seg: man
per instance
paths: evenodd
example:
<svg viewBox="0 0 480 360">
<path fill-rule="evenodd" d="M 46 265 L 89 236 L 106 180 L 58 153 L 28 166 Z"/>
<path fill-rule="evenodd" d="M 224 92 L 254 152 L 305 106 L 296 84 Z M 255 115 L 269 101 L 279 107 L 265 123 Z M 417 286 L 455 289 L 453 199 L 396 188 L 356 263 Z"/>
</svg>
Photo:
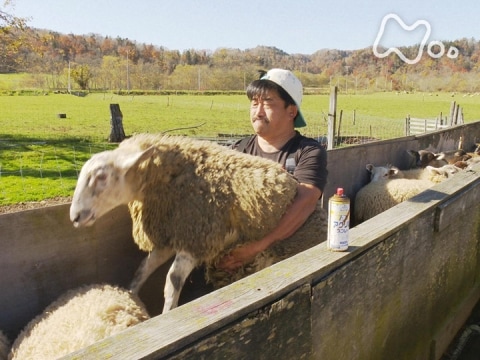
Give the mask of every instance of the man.
<svg viewBox="0 0 480 360">
<path fill-rule="evenodd" d="M 282 69 L 271 69 L 258 80 L 253 81 L 247 88 L 247 95 L 250 101 L 250 117 L 253 128 L 256 134 L 240 141 L 235 144 L 234 148 L 245 153 L 270 159 L 283 164 L 286 170 L 292 173 L 298 182 L 297 196 L 275 229 L 264 238 L 234 250 L 219 263 L 218 267 L 228 271 L 232 271 L 243 264 L 248 263 L 258 254 L 276 242 L 287 238 L 300 228 L 314 210 L 317 202 L 321 197 L 327 178 L 327 152 L 316 140 L 302 136 L 295 128 L 307 126 L 300 109 L 303 92 L 303 87 L 300 81 L 292 72 Z"/>
</svg>

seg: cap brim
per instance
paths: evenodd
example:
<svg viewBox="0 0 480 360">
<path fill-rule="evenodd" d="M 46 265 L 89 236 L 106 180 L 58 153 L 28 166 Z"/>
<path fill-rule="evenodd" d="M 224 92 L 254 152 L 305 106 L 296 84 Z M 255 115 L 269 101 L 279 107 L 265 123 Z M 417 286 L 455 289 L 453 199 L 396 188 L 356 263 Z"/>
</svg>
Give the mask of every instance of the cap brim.
<svg viewBox="0 0 480 360">
<path fill-rule="evenodd" d="M 304 127 L 307 125 L 302 113 L 301 112 L 300 110 L 297 111 L 297 115 L 295 118 L 294 122 L 294 126 L 295 128 Z M 298 106 L 297 107 L 298 109 Z"/>
</svg>

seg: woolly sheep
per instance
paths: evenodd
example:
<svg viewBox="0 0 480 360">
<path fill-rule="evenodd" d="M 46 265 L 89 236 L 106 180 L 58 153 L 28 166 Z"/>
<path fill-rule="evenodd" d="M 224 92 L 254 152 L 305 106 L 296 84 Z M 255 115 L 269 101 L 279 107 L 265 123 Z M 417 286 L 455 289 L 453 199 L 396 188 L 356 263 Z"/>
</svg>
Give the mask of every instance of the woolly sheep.
<svg viewBox="0 0 480 360">
<path fill-rule="evenodd" d="M 371 182 L 360 189 L 357 193 L 355 197 L 354 217 L 357 224 L 367 220 L 400 203 L 416 195 L 432 186 L 428 181 L 412 179 L 392 179 L 384 181 L 379 181 Z"/>
<path fill-rule="evenodd" d="M 0 360 L 7 360 L 8 354 L 10 350 L 10 343 L 6 335 L 1 331 L 0 332 Z"/>
<path fill-rule="evenodd" d="M 187 276 L 198 265 L 205 263 L 208 269 L 234 247 L 250 241 L 260 239 L 274 228 L 296 195 L 297 181 L 278 164 L 262 158 L 240 153 L 212 142 L 195 140 L 190 138 L 149 134 L 139 134 L 122 142 L 117 149 L 93 155 L 84 165 L 80 173 L 70 209 L 70 217 L 75 226 L 87 226 L 118 205 L 128 204 L 133 224 L 133 237 L 140 249 L 150 252 L 137 271 L 130 288 L 136 294 L 148 277 L 162 264 L 175 254 L 174 260 L 167 275 L 164 291 L 163 313 L 177 306 L 180 292 Z M 316 244 L 326 239 L 316 234 Z M 215 279 L 210 270 L 207 278 Z"/>
<path fill-rule="evenodd" d="M 103 284 L 97 284 L 81 287 L 67 292 L 51 304 L 39 315 L 31 321 L 27 325 L 19 335 L 13 344 L 9 359 L 56 359 L 90 345 L 106 337 L 116 334 L 149 318 L 147 311 L 139 299 L 128 291 L 119 287 Z"/>
<path fill-rule="evenodd" d="M 391 179 L 399 179 L 401 178 L 408 179 L 427 180 L 436 183 L 440 182 L 461 170 L 461 168 L 455 165 L 449 164 L 444 165 L 438 168 L 429 165 L 424 168 L 401 170 L 392 165 L 380 166 L 375 166 L 372 164 L 367 164 L 366 168 L 370 175 L 370 182 Z"/>
<path fill-rule="evenodd" d="M 417 169 L 405 171 L 401 171 L 396 168 L 392 171 L 391 167 L 378 167 L 368 164 L 366 169 L 375 175 L 382 174 L 390 174 L 394 173 L 391 178 L 380 176 L 363 187 L 358 191 L 355 197 L 354 216 L 355 222 L 358 224 L 369 219 L 394 206 L 414 196 L 440 182 L 444 180 L 460 170 L 452 165 L 445 165 L 439 169 L 428 165 L 425 169 Z"/>
</svg>

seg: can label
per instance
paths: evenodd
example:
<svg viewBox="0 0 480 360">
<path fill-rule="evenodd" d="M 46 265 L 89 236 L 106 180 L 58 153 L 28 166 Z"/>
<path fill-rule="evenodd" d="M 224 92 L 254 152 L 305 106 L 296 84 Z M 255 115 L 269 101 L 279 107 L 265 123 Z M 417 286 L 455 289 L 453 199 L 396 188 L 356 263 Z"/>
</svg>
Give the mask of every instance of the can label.
<svg viewBox="0 0 480 360">
<path fill-rule="evenodd" d="M 329 200 L 329 210 L 328 233 L 328 241 L 327 243 L 330 250 L 337 251 L 343 251 L 347 250 L 349 245 L 348 236 L 349 228 L 350 206 L 349 201 L 341 201 Z"/>
</svg>

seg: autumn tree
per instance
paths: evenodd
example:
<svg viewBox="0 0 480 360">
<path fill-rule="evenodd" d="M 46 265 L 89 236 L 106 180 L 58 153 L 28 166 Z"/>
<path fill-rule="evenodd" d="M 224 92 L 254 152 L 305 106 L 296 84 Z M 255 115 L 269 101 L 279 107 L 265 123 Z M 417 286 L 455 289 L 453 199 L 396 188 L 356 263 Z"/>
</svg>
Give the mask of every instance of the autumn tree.
<svg viewBox="0 0 480 360">
<path fill-rule="evenodd" d="M 80 65 L 73 67 L 71 70 L 71 76 L 74 81 L 78 84 L 82 91 L 83 90 L 87 90 L 89 82 L 92 76 L 92 74 L 88 65 Z"/>
<path fill-rule="evenodd" d="M 21 63 L 21 58 L 18 56 L 20 52 L 20 48 L 24 45 L 25 41 L 24 32 L 26 23 L 26 19 L 14 16 L 9 9 L 11 9 L 14 1 L 6 0 L 0 6 L 0 73 L 10 72 L 14 72 Z"/>
</svg>

